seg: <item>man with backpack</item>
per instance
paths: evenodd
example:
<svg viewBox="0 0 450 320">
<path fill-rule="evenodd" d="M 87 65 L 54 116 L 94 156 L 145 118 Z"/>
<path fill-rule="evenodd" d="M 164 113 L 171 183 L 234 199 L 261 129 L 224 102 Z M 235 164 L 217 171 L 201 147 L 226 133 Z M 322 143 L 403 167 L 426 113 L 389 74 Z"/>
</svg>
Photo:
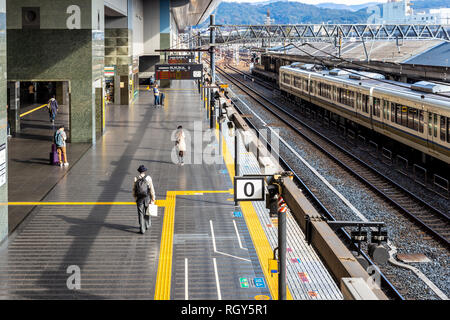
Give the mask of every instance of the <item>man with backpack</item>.
<svg viewBox="0 0 450 320">
<path fill-rule="evenodd" d="M 53 125 L 54 123 L 58 109 L 58 104 L 55 98 L 55 96 L 54 96 L 49 100 L 48 105 L 50 120 L 52 123 Z"/>
<path fill-rule="evenodd" d="M 151 226 L 150 216 L 145 214 L 147 211 L 150 204 L 155 202 L 155 192 L 151 177 L 146 174 L 147 168 L 142 164 L 137 170 L 139 174 L 134 180 L 133 191 L 133 195 L 137 204 L 138 218 L 140 229 L 141 234 L 144 234 L 146 230 Z"/>
<path fill-rule="evenodd" d="M 57 150 L 59 162 L 60 167 L 64 166 L 68 166 L 69 164 L 67 160 L 66 145 L 66 141 L 67 137 L 63 125 L 61 125 L 54 135 L 54 140 Z"/>
</svg>

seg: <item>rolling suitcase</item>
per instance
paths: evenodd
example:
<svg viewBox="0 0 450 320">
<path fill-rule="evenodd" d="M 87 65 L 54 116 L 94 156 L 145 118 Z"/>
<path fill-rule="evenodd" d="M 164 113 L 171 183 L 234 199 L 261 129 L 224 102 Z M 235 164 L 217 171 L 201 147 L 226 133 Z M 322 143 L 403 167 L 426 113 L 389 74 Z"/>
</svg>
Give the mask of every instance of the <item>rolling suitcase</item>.
<svg viewBox="0 0 450 320">
<path fill-rule="evenodd" d="M 52 149 L 50 153 L 50 165 L 57 165 L 59 164 L 59 160 L 56 145 L 54 144 L 52 144 Z"/>
</svg>

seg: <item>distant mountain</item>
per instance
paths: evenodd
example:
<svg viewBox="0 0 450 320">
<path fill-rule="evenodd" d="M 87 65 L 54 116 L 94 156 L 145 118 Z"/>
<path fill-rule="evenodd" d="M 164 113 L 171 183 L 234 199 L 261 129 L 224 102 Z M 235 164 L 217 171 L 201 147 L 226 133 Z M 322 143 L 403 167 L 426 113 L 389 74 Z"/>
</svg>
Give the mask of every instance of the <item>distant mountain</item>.
<svg viewBox="0 0 450 320">
<path fill-rule="evenodd" d="M 366 23 L 370 14 L 367 11 L 367 7 L 374 5 L 383 5 L 374 1 L 358 5 L 349 5 L 326 2 L 316 5 L 310 5 L 294 1 L 264 0 L 266 1 L 254 3 L 221 2 L 215 11 L 217 24 L 234 24 L 239 25 L 252 24 L 259 25 L 264 24 L 268 9 L 270 12 L 270 17 L 274 20 L 274 24 L 302 24 L 309 23 L 313 24 L 330 23 Z M 411 0 L 414 11 L 421 11 L 433 8 L 450 7 L 450 0 Z M 200 27 L 205 27 L 210 23 L 208 18 Z"/>
<path fill-rule="evenodd" d="M 448 0 L 411 0 L 411 6 L 413 10 L 418 11 L 422 9 L 429 9 L 446 8 L 450 8 L 450 1 Z"/>
<path fill-rule="evenodd" d="M 370 2 L 362 4 L 356 5 L 349 5 L 328 2 L 324 3 L 320 3 L 316 5 L 317 7 L 324 8 L 333 9 L 344 10 L 357 11 L 359 10 L 370 6 L 380 4 L 377 2 Z"/>
<path fill-rule="evenodd" d="M 274 19 L 274 24 L 280 24 L 327 23 L 362 23 L 366 21 L 369 15 L 366 11 L 353 12 L 349 10 L 342 10 L 323 8 L 298 2 L 278 1 L 260 5 L 247 3 L 225 2 L 221 2 L 216 10 L 216 24 L 263 24 L 266 18 L 268 9 L 270 12 L 270 17 Z M 205 22 L 202 26 L 206 26 L 209 22 Z"/>
</svg>

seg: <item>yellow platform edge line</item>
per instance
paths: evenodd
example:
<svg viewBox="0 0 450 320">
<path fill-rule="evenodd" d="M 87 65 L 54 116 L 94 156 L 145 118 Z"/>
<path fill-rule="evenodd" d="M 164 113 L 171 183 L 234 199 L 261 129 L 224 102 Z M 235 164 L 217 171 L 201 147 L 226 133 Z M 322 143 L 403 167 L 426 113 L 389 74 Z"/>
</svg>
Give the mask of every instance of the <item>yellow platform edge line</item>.
<svg viewBox="0 0 450 320">
<path fill-rule="evenodd" d="M 7 205 L 10 206 L 71 206 L 69 205 L 78 206 L 89 205 L 93 206 L 100 205 L 136 205 L 136 202 L 8 202 Z M 156 200 L 156 205 L 161 206 L 165 206 L 165 201 L 167 200 Z M 0 203 L 0 205 L 6 205 L 6 203 Z"/>
<path fill-rule="evenodd" d="M 273 252 L 269 242 L 258 217 L 255 209 L 252 203 L 243 201 L 240 204 L 252 241 L 258 256 L 259 261 L 271 294 L 273 300 L 278 300 L 278 275 L 272 276 L 269 272 L 269 268 L 268 263 L 269 259 L 273 259 Z M 222 136 L 223 155 L 228 172 L 231 179 L 234 184 L 234 179 L 235 174 L 234 167 L 234 160 L 229 151 L 224 137 Z M 287 300 L 293 300 L 292 296 L 288 287 L 287 288 Z M 219 133 L 216 129 L 216 136 L 219 140 Z"/>
<path fill-rule="evenodd" d="M 33 109 L 28 111 L 21 114 L 20 113 L 20 117 L 22 117 L 29 114 L 42 108 L 47 106 L 49 104 L 46 104 L 42 105 Z"/>
</svg>

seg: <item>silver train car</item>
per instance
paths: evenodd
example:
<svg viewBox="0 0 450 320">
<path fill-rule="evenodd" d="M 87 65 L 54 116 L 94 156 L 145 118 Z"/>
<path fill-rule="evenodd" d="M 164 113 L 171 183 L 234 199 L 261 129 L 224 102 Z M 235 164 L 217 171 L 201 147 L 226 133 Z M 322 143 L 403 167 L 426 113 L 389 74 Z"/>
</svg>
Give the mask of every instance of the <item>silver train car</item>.
<svg viewBox="0 0 450 320">
<path fill-rule="evenodd" d="M 337 69 L 317 71 L 313 69 L 311 65 L 293 65 L 280 67 L 279 72 L 279 82 L 280 90 L 315 104 L 356 123 L 366 127 L 449 164 L 450 156 L 450 86 L 446 86 L 422 81 L 415 84 L 410 84 L 388 80 L 378 81 L 385 77 L 379 74 L 355 71 L 355 73 Z M 439 91 L 440 95 L 431 94 Z"/>
</svg>

